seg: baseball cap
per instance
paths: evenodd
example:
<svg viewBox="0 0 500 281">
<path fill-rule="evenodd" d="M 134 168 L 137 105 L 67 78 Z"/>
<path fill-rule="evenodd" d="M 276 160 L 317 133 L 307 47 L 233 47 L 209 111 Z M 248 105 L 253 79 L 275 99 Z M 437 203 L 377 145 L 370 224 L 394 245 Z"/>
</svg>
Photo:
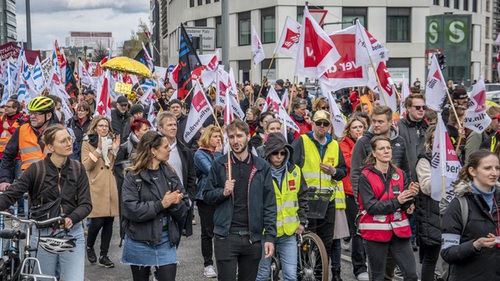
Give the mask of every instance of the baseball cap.
<svg viewBox="0 0 500 281">
<path fill-rule="evenodd" d="M 124 96 L 119 96 L 117 100 L 117 103 L 123 106 L 128 105 L 128 99 Z"/>
<path fill-rule="evenodd" d="M 316 111 L 313 117 L 313 121 L 315 122 L 318 121 L 322 121 L 320 120 L 331 122 L 330 117 L 330 113 L 329 113 L 325 110 L 319 110 L 317 111 Z"/>
</svg>

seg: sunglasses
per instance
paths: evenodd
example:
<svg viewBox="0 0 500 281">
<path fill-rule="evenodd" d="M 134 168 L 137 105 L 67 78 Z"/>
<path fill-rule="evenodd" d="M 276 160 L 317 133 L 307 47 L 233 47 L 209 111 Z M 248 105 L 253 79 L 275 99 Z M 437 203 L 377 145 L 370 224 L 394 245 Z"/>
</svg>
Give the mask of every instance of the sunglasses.
<svg viewBox="0 0 500 281">
<path fill-rule="evenodd" d="M 257 105 L 259 106 L 264 106 L 264 103 L 260 103 L 260 104 Z"/>
<path fill-rule="evenodd" d="M 315 121 L 315 125 L 318 126 L 322 126 L 326 127 L 330 125 L 330 122 L 324 121 Z"/>
<path fill-rule="evenodd" d="M 331 108 L 327 107 L 321 107 L 322 110 L 329 110 Z"/>
<path fill-rule="evenodd" d="M 423 110 L 421 109 L 426 110 L 427 108 L 427 106 L 425 105 L 423 106 L 413 106 L 414 108 L 418 110 Z"/>
<path fill-rule="evenodd" d="M 280 151 L 282 152 L 276 151 L 275 151 L 270 154 L 277 156 L 275 155 L 279 155 L 278 154 L 282 156 L 286 156 L 287 154 L 287 152 L 285 151 Z"/>
</svg>

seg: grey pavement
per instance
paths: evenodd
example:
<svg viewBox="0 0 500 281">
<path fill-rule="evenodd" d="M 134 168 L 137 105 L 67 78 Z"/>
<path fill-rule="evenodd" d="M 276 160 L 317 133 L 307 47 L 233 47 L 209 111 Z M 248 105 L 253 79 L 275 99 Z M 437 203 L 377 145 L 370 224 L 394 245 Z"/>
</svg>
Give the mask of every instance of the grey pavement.
<svg viewBox="0 0 500 281">
<path fill-rule="evenodd" d="M 190 237 L 182 237 L 178 252 L 179 265 L 178 265 L 176 281 L 204 281 L 217 280 L 214 278 L 207 278 L 203 276 L 203 260 L 201 253 L 200 225 L 198 220 L 198 224 L 193 226 L 194 235 Z M 114 268 L 108 269 L 101 267 L 96 264 L 90 264 L 86 259 L 85 272 L 85 281 L 115 280 L 132 281 L 130 267 L 120 263 L 121 251 L 119 247 L 119 241 L 118 220 L 115 219 L 113 236 L 110 248 L 109 257 L 115 264 Z M 357 281 L 352 272 L 352 265 L 350 261 L 350 252 L 342 251 L 342 271 L 341 273 L 343 281 Z M 417 262 L 417 268 L 419 274 L 420 272 L 420 265 L 418 262 L 418 252 L 415 252 L 414 255 Z M 100 237 L 97 239 L 95 249 L 97 254 L 99 253 Z M 395 278 L 394 280 L 403 280 Z"/>
</svg>

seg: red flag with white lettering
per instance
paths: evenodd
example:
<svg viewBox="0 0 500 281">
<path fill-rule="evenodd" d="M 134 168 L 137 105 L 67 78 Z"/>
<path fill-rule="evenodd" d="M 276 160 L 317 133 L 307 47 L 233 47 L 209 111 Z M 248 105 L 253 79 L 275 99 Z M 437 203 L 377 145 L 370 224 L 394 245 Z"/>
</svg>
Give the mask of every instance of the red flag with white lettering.
<svg viewBox="0 0 500 281">
<path fill-rule="evenodd" d="M 305 76 L 313 78 L 318 78 L 324 74 L 329 69 L 339 60 L 340 56 L 332 41 L 323 29 L 322 29 L 311 15 L 306 7 L 304 10 L 304 17 L 302 26 L 300 30 L 299 48 L 296 64 L 296 70 L 295 72 L 297 76 Z"/>
<path fill-rule="evenodd" d="M 431 63 L 428 74 L 425 91 L 426 101 L 427 106 L 431 109 L 436 111 L 441 110 L 441 107 L 444 102 L 446 98 L 446 84 L 439 65 L 436 54 L 434 54 L 432 58 Z"/>
<path fill-rule="evenodd" d="M 94 116 L 95 115 L 103 115 L 109 118 L 111 118 L 111 108 L 110 97 L 109 90 L 110 92 L 109 85 L 110 74 L 109 70 L 106 70 L 103 81 L 101 93 L 100 92 L 97 105 Z"/>
<path fill-rule="evenodd" d="M 464 126 L 478 133 L 482 133 L 489 125 L 491 123 L 491 119 L 486 113 L 486 91 L 483 77 L 481 74 L 478 80 L 474 85 L 471 92 L 469 105 L 464 121 Z"/>
<path fill-rule="evenodd" d="M 211 105 L 198 82 L 194 84 L 193 95 L 191 102 L 191 107 L 186 121 L 186 125 L 184 133 L 184 139 L 186 143 L 190 142 L 194 135 L 197 133 L 209 116 L 211 116 L 213 109 Z"/>
</svg>

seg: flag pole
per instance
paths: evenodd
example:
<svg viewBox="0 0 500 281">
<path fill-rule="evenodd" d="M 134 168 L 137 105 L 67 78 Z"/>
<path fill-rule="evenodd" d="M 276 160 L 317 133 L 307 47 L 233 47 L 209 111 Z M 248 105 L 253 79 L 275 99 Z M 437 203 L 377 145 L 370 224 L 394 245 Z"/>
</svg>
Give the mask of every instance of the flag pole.
<svg viewBox="0 0 500 281">
<path fill-rule="evenodd" d="M 379 79 L 378 74 L 374 65 L 373 59 L 372 58 L 370 54 L 368 53 L 368 56 L 370 59 L 371 64 L 374 71 L 375 75 L 379 88 L 379 95 L 381 95 L 383 99 L 385 104 L 388 105 L 387 99 L 386 98 L 383 92 L 383 87 L 382 89 L 381 83 Z M 366 42 L 365 44 L 365 48 L 367 51 L 368 52 L 367 48 Z"/>
<path fill-rule="evenodd" d="M 264 84 L 267 80 L 268 75 L 270 71 L 270 69 L 275 59 L 275 52 L 272 57 L 266 73 L 266 74 L 263 79 L 262 82 L 261 86 L 259 90 L 258 97 L 259 99 L 261 96 L 262 89 L 264 85 Z"/>
<path fill-rule="evenodd" d="M 463 133 L 461 132 L 463 128 L 457 113 L 451 97 L 446 87 L 446 85 L 444 89 L 445 91 L 447 96 L 450 103 L 450 106 L 456 119 L 459 129 L 459 137 L 455 151 L 458 157 L 458 153 L 460 146 L 460 141 L 461 143 Z"/>
<path fill-rule="evenodd" d="M 288 108 L 287 111 L 288 111 L 288 115 L 290 115 L 292 107 L 291 108 L 292 100 L 292 96 L 291 91 L 288 92 L 290 92 Z M 292 86 L 293 84 L 298 92 L 297 84 L 299 83 L 297 83 L 298 81 L 298 77 L 296 76 L 295 75 L 293 79 L 293 83 Z"/>
<path fill-rule="evenodd" d="M 192 86 L 188 93 L 181 101 L 184 103 L 185 101 L 189 96 L 192 92 L 194 88 L 194 86 Z"/>
<path fill-rule="evenodd" d="M 252 78 L 253 70 L 252 72 L 253 64 L 253 55 L 251 52 L 251 59 L 249 75 L 250 76 L 249 78 L 249 82 L 251 86 L 252 84 Z M 253 105 L 253 95 L 251 95 L 249 102 L 250 103 L 250 107 L 254 106 Z"/>
<path fill-rule="evenodd" d="M 446 176 L 442 175 L 442 198 L 446 198 L 446 188 L 445 177 Z"/>
</svg>

